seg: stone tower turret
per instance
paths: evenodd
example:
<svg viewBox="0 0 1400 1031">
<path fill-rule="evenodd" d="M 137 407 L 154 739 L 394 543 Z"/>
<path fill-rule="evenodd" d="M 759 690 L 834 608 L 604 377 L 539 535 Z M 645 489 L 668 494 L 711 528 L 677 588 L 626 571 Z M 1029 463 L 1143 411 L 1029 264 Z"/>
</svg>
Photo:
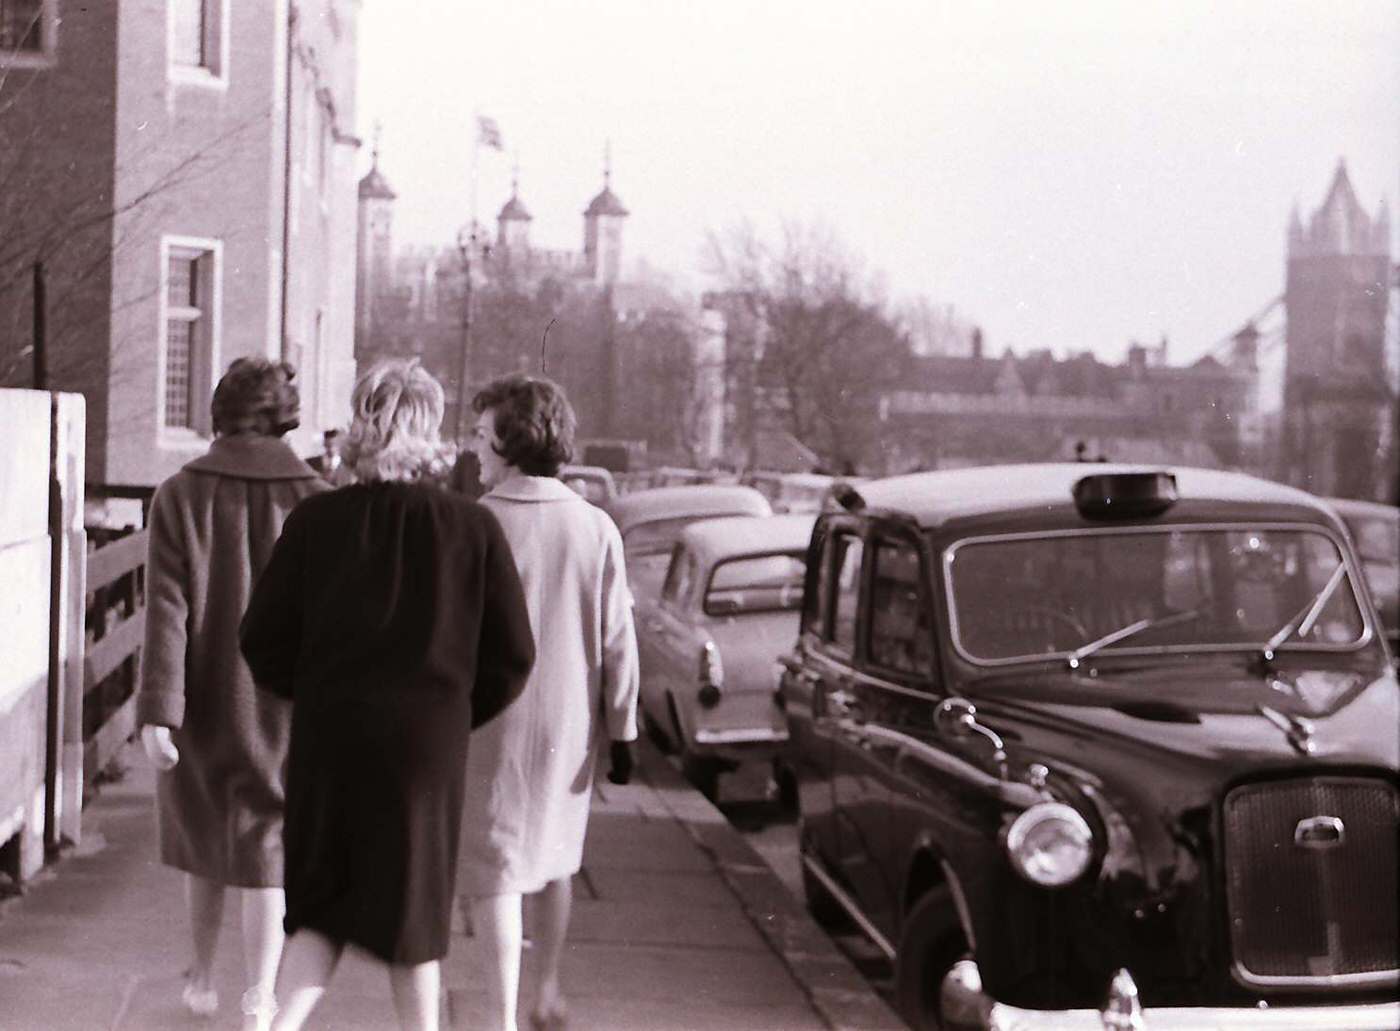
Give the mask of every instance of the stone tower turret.
<svg viewBox="0 0 1400 1031">
<path fill-rule="evenodd" d="M 603 189 L 590 202 L 584 213 L 584 251 L 586 268 L 591 279 L 599 285 L 611 285 L 617 281 L 621 265 L 622 233 L 623 222 L 630 214 L 610 188 L 610 156 L 605 157 Z"/>
<path fill-rule="evenodd" d="M 1384 375 L 1384 336 L 1390 269 L 1388 215 L 1383 204 L 1372 219 L 1358 201 L 1344 163 L 1340 161 L 1325 199 L 1305 225 L 1295 216 L 1289 229 L 1285 300 L 1284 425 L 1280 477 L 1317 494 L 1375 497 L 1383 477 L 1392 399 Z"/>
<path fill-rule="evenodd" d="M 518 194 L 518 173 L 512 178 L 512 194 L 497 216 L 498 229 L 497 238 L 497 249 L 507 261 L 514 263 L 523 262 L 528 256 L 530 246 L 529 239 L 529 230 L 532 216 L 520 200 Z"/>
<path fill-rule="evenodd" d="M 357 352 L 373 328 L 377 298 L 392 287 L 392 241 L 393 205 L 396 195 L 378 168 L 379 146 L 376 132 L 371 169 L 359 182 L 356 257 L 356 306 L 355 335 Z"/>
</svg>

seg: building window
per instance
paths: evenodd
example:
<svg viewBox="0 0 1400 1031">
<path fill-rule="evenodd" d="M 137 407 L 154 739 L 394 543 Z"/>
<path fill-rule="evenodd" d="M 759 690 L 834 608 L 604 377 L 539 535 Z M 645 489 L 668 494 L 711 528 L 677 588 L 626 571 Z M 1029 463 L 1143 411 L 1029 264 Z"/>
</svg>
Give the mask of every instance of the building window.
<svg viewBox="0 0 1400 1031">
<path fill-rule="evenodd" d="M 222 29 L 224 21 L 224 0 L 170 0 L 170 62 L 173 70 L 179 75 L 197 80 L 220 76 L 223 64 Z"/>
<path fill-rule="evenodd" d="M 212 432 L 209 409 L 217 325 L 217 261 L 214 246 L 168 243 L 165 256 L 164 331 L 162 374 L 162 425 L 168 430 L 189 431 L 205 437 Z"/>
<path fill-rule="evenodd" d="M 0 50 L 37 54 L 43 51 L 44 34 L 43 15 L 43 0 L 0 0 Z"/>
<path fill-rule="evenodd" d="M 0 67 L 44 67 L 52 62 L 57 24 L 54 8 L 55 0 L 0 0 Z"/>
</svg>

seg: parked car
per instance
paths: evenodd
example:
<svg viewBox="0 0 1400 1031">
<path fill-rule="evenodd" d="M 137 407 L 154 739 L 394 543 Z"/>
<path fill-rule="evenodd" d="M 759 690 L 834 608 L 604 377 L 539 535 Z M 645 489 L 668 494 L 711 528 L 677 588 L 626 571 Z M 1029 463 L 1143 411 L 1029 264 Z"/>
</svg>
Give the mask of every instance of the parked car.
<svg viewBox="0 0 1400 1031">
<path fill-rule="evenodd" d="M 1347 526 L 1362 564 L 1364 574 L 1376 605 L 1391 649 L 1392 659 L 1400 659 L 1400 508 L 1379 503 L 1341 498 L 1327 498 Z"/>
<path fill-rule="evenodd" d="M 688 485 L 639 490 L 619 496 L 608 509 L 618 526 L 623 539 L 630 588 L 637 599 L 654 598 L 659 591 L 674 545 L 685 527 L 698 520 L 736 515 L 771 516 L 771 508 L 762 495 L 748 487 L 732 485 Z"/>
<path fill-rule="evenodd" d="M 607 508 L 619 494 L 612 472 L 600 466 L 584 465 L 566 465 L 560 470 L 559 478 L 574 489 L 587 500 L 600 507 Z"/>
<path fill-rule="evenodd" d="M 845 510 L 819 516 L 809 554 L 800 635 L 780 678 L 790 734 L 778 771 L 798 807 L 803 874 L 814 913 L 850 915 L 895 962 L 897 1002 L 914 1027 L 1399 1027 L 1400 694 L 1343 525 L 1325 503 L 1300 491 L 1231 473 L 1067 464 L 944 471 L 870 482 L 845 495 Z"/>
<path fill-rule="evenodd" d="M 814 520 L 811 516 L 748 516 L 704 520 L 685 527 L 674 547 L 659 597 L 638 603 L 636 610 L 642 675 L 641 709 L 652 734 L 679 751 L 686 774 L 710 797 L 717 795 L 718 775 L 746 760 L 771 760 L 776 745 L 787 738 L 786 720 L 774 701 L 773 664 L 795 637 L 802 594 L 806 552 Z"/>
</svg>

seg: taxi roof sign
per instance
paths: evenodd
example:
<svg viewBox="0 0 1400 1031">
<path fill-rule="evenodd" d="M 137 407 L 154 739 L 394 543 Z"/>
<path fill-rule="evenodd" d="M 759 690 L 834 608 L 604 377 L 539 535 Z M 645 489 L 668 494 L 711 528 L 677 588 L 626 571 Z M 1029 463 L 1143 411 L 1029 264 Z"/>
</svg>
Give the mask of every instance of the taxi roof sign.
<svg viewBox="0 0 1400 1031">
<path fill-rule="evenodd" d="M 1077 509 L 1085 518 L 1104 519 L 1135 518 L 1157 515 L 1169 508 L 1179 499 L 1175 475 L 1164 471 L 1120 472 L 1088 475 L 1078 480 L 1073 487 L 1073 497 Z"/>
</svg>

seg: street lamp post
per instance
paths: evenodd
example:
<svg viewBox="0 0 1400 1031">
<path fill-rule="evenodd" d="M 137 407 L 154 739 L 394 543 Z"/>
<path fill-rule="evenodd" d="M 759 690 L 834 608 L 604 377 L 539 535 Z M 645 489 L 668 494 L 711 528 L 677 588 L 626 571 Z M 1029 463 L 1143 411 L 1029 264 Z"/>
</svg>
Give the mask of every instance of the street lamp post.
<svg viewBox="0 0 1400 1031">
<path fill-rule="evenodd" d="M 456 242 L 462 262 L 465 277 L 462 322 L 463 331 L 457 395 L 457 415 L 455 431 L 459 447 L 465 441 L 467 430 L 467 393 L 472 350 L 472 324 L 473 280 L 472 261 L 477 239 L 476 221 L 473 213 L 470 224 L 459 229 Z"/>
</svg>

